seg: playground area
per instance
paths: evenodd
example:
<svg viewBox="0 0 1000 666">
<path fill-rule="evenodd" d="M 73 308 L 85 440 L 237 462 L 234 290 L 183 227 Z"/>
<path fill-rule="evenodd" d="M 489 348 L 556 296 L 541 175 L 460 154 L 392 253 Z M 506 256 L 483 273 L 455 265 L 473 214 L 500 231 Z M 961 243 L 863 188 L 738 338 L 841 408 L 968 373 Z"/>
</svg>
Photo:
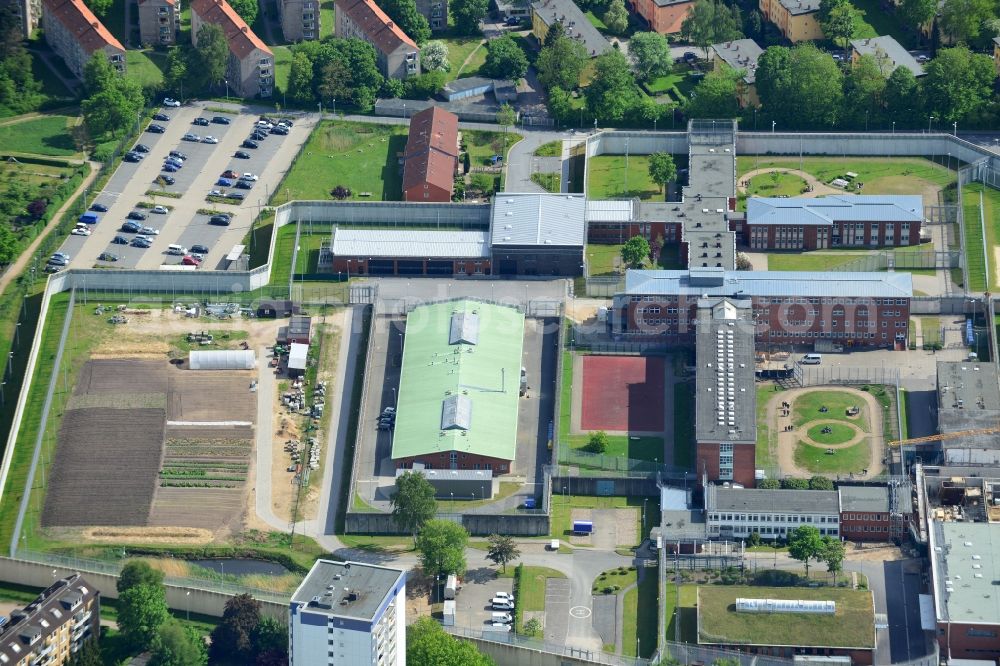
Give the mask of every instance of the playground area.
<svg viewBox="0 0 1000 666">
<path fill-rule="evenodd" d="M 573 430 L 586 431 L 604 430 L 610 434 L 661 434 L 664 430 L 664 413 L 665 361 L 664 357 L 584 355 L 576 357 L 574 364 L 574 384 L 582 387 L 579 418 L 573 420 Z"/>
<path fill-rule="evenodd" d="M 825 476 L 832 478 L 849 478 L 860 479 L 877 477 L 883 470 L 881 444 L 883 437 L 883 423 L 879 401 L 868 392 L 848 387 L 824 387 L 820 388 L 802 388 L 776 393 L 770 399 L 764 411 L 769 431 L 776 434 L 772 441 L 782 476 L 796 477 Z"/>
</svg>

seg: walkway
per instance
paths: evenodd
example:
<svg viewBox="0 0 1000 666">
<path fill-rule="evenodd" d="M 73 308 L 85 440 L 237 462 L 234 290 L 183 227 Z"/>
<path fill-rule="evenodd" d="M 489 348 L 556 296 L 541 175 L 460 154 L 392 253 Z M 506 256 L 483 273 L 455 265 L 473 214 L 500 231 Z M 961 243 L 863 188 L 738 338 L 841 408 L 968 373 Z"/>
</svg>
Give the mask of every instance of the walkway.
<svg viewBox="0 0 1000 666">
<path fill-rule="evenodd" d="M 739 193 L 746 193 L 746 184 L 754 177 L 758 175 L 775 172 L 782 173 L 786 173 L 800 177 L 811 187 L 810 191 L 803 193 L 799 196 L 808 198 L 836 194 L 845 194 L 844 190 L 829 186 L 821 182 L 812 175 L 804 171 L 796 169 L 773 167 L 775 168 L 766 168 L 756 169 L 741 175 L 736 186 Z"/>
<path fill-rule="evenodd" d="M 24 250 L 15 262 L 9 265 L 0 278 L 0 294 L 4 291 L 9 284 L 20 275 L 34 255 L 38 248 L 45 239 L 57 226 L 62 216 L 69 208 L 80 193 L 91 185 L 98 175 L 101 163 L 90 161 L 91 170 L 74 192 L 68 197 L 64 203 L 55 213 L 49 222 L 41 232 Z"/>
</svg>

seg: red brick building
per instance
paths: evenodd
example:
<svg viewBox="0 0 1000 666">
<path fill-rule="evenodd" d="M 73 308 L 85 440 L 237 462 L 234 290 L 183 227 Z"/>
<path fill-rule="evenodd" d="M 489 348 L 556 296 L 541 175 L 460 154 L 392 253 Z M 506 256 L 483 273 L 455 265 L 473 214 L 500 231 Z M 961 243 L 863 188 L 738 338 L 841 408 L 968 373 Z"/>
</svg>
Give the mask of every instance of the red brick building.
<svg viewBox="0 0 1000 666">
<path fill-rule="evenodd" d="M 693 343 L 698 300 L 706 296 L 749 299 L 752 304 L 756 341 L 772 345 L 810 345 L 821 339 L 828 339 L 849 346 L 893 347 L 906 342 L 912 293 L 911 274 L 904 272 L 854 273 L 729 271 L 709 268 L 686 271 L 628 271 L 625 290 L 614 297 L 612 327 L 614 335 L 637 340 L 659 340 L 681 343 Z"/>
<path fill-rule="evenodd" d="M 415 202 L 450 202 L 454 189 L 454 179 L 458 162 L 459 147 L 457 115 L 433 106 L 412 115 L 406 149 L 404 154 L 402 187 L 404 200 Z"/>
<path fill-rule="evenodd" d="M 857 486 L 841 485 L 838 489 L 840 500 L 840 536 L 851 541 L 869 541 L 886 542 L 906 535 L 912 514 L 911 487 L 907 482 L 890 481 L 888 485 L 868 486 Z"/>
</svg>

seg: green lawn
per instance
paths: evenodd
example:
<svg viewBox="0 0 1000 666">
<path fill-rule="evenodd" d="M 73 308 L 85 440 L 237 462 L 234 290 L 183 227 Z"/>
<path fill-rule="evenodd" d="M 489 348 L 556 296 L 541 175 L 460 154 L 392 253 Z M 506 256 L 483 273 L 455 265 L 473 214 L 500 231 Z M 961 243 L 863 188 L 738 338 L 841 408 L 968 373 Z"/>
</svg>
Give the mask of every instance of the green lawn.
<svg viewBox="0 0 1000 666">
<path fill-rule="evenodd" d="M 291 49 L 287 46 L 272 46 L 271 48 L 274 54 L 275 66 L 274 64 L 275 86 L 276 90 L 287 92 L 288 81 L 292 58 L 292 54 Z M 321 15 L 325 11 L 321 9 Z M 274 100 L 278 100 L 277 95 Z"/>
<path fill-rule="evenodd" d="M 449 51 L 448 58 L 450 68 L 446 78 L 449 81 L 458 77 L 461 72 L 461 68 L 467 57 L 477 49 L 482 42 L 481 36 L 457 36 L 444 38 L 440 40 L 447 46 Z M 481 55 L 483 63 L 485 60 L 485 49 L 483 49 Z M 482 62 L 474 65 L 477 71 Z M 479 59 L 478 53 L 475 60 Z M 472 68 L 470 61 L 470 71 Z"/>
<path fill-rule="evenodd" d="M 320 39 L 333 35 L 335 28 L 335 4 L 334 0 L 322 0 L 320 3 Z"/>
<path fill-rule="evenodd" d="M 691 468 L 694 464 L 695 442 L 694 422 L 695 398 L 691 385 L 684 383 L 677 383 L 674 388 L 674 425 L 673 462 L 676 467 Z"/>
<path fill-rule="evenodd" d="M 555 140 L 543 144 L 534 151 L 534 155 L 541 157 L 551 157 L 560 156 L 562 151 L 562 140 Z"/>
<path fill-rule="evenodd" d="M 895 14 L 888 12 L 879 4 L 878 0 L 852 0 L 852 4 L 858 11 L 859 15 L 855 22 L 854 39 L 870 38 L 883 35 L 889 35 L 893 37 L 905 48 L 909 49 L 916 48 L 919 42 L 914 32 L 903 27 Z"/>
<path fill-rule="evenodd" d="M 866 591 L 832 588 L 813 589 L 800 587 L 770 588 L 743 586 L 701 586 L 698 590 L 701 641 L 764 645 L 873 647 L 875 636 L 871 593 Z M 768 613 L 738 613 L 733 609 L 737 597 L 750 598 L 832 600 L 836 605 L 836 612 L 832 615 L 789 613 L 778 616 Z"/>
<path fill-rule="evenodd" d="M 505 142 L 507 151 L 516 143 L 521 140 L 522 136 L 508 130 L 505 137 L 503 132 L 499 132 L 480 130 L 462 130 L 463 141 L 468 151 L 471 165 L 476 166 L 489 165 L 492 156 L 501 153 Z"/>
<path fill-rule="evenodd" d="M 299 249 L 296 259 L 295 273 L 313 274 L 318 272 L 317 266 L 320 247 L 323 242 L 331 240 L 332 225 L 326 224 L 313 224 L 313 233 L 309 233 L 308 225 L 303 222 L 299 240 Z M 291 268 L 291 262 L 294 251 L 296 228 L 296 224 L 290 224 L 279 229 L 276 241 L 274 264 L 272 268 L 272 282 L 284 284 L 288 281 Z"/>
<path fill-rule="evenodd" d="M 963 209 L 966 225 L 967 258 L 971 283 L 970 290 L 977 291 L 984 290 L 985 276 L 982 255 L 981 225 L 979 211 L 979 194 L 983 193 L 983 219 L 985 226 L 990 271 L 988 282 L 990 291 L 994 291 L 1000 283 L 997 278 L 998 272 L 997 260 L 995 249 L 1000 246 L 1000 191 L 977 183 L 963 185 Z"/>
<path fill-rule="evenodd" d="M 24 122 L 4 126 L 0 126 L 0 146 L 7 151 L 28 153 L 49 156 L 74 156 L 78 153 L 68 127 L 73 118 L 63 115 L 51 115 L 32 119 Z"/>
<path fill-rule="evenodd" d="M 279 204 L 291 199 L 308 199 L 331 200 L 330 191 L 339 184 L 352 189 L 354 200 L 401 200 L 401 177 L 397 156 L 406 148 L 407 126 L 330 121 L 324 121 L 314 131 L 271 200 L 271 204 Z M 371 197 L 361 197 L 360 192 L 371 192 Z"/>
<path fill-rule="evenodd" d="M 153 58 L 161 62 L 165 60 L 162 54 L 157 53 L 151 50 L 126 50 L 126 57 L 128 76 L 137 80 L 143 88 L 154 87 L 162 85 L 164 78 L 162 69 Z"/>
<path fill-rule="evenodd" d="M 584 496 L 555 494 L 562 488 L 554 488 L 551 500 L 551 511 L 550 534 L 551 538 L 564 538 L 572 532 L 572 508 L 599 509 L 634 508 L 636 527 L 638 534 L 637 544 L 616 544 L 621 546 L 630 547 L 635 546 L 649 535 L 651 529 L 659 524 L 659 503 L 656 497 L 624 496 Z M 645 501 L 645 523 L 642 519 L 644 499 Z M 567 490 L 572 490 L 566 482 Z"/>
<path fill-rule="evenodd" d="M 620 275 L 622 244 L 588 244 L 586 248 L 587 262 L 590 276 L 613 275 Z"/>
<path fill-rule="evenodd" d="M 548 567 L 522 565 L 520 569 L 520 577 L 518 581 L 518 596 L 523 611 L 545 611 L 545 587 L 547 578 L 567 578 L 564 573 Z"/>
<path fill-rule="evenodd" d="M 853 439 L 857 432 L 855 429 L 843 423 L 815 424 L 807 430 L 807 434 L 810 439 L 821 444 L 830 445 L 842 444 Z"/>
<path fill-rule="evenodd" d="M 531 181 L 540 186 L 548 192 L 555 193 L 559 193 L 561 188 L 561 174 L 557 172 L 536 172 L 531 174 Z"/>
<path fill-rule="evenodd" d="M 697 643 L 697 585 L 680 585 L 679 604 L 678 601 L 677 586 L 673 583 L 667 583 L 664 590 L 664 611 L 666 619 L 666 633 L 665 640 L 689 643 Z M 677 626 L 678 621 L 680 623 L 679 636 Z"/>
<path fill-rule="evenodd" d="M 740 210 L 746 210 L 745 199 L 750 196 L 763 197 L 770 197 L 787 196 L 791 197 L 798 196 L 807 191 L 807 185 L 804 179 L 797 175 L 779 172 L 772 172 L 767 174 L 760 174 L 750 179 L 746 195 L 741 195 Z"/>
<path fill-rule="evenodd" d="M 686 64 L 675 64 L 670 73 L 653 79 L 644 85 L 646 89 L 653 96 L 668 94 L 675 102 L 682 102 L 690 98 L 690 93 L 697 84 L 698 79 L 690 75 L 692 71 L 690 66 Z"/>
<path fill-rule="evenodd" d="M 626 157 L 622 155 L 599 155 L 588 159 L 588 196 L 595 199 L 628 198 L 638 197 L 642 200 L 664 201 L 664 196 L 660 186 L 651 180 L 648 173 L 649 157 L 645 155 L 632 155 L 628 157 L 628 167 L 626 172 Z"/>
<path fill-rule="evenodd" d="M 657 648 L 658 614 L 651 610 L 658 608 L 658 581 L 653 569 L 645 569 L 643 578 L 636 587 L 626 592 L 623 600 L 624 604 L 622 634 L 622 650 L 624 655 L 649 658 Z"/>
<path fill-rule="evenodd" d="M 487 53 L 486 48 L 484 44 L 477 44 L 475 48 L 471 50 L 471 59 L 470 57 L 463 67 L 461 62 L 459 62 L 457 71 L 449 72 L 449 78 L 461 78 L 479 75 L 479 71 L 485 62 Z"/>
<path fill-rule="evenodd" d="M 623 590 L 637 580 L 637 572 L 634 566 L 603 571 L 592 583 L 592 594 L 597 595 L 609 593 L 613 593 Z M 605 589 L 617 587 L 617 591 L 606 592 Z"/>
<path fill-rule="evenodd" d="M 942 342 L 940 317 L 935 317 L 925 316 L 921 318 L 921 330 L 924 344 L 934 344 Z"/>
<path fill-rule="evenodd" d="M 825 250 L 796 253 L 768 253 L 768 271 L 820 271 L 829 270 L 855 261 L 862 256 L 870 253 L 866 251 L 842 250 Z"/>
<path fill-rule="evenodd" d="M 845 448 L 833 449 L 833 454 L 828 454 L 825 449 L 798 442 L 795 447 L 794 458 L 796 465 L 815 473 L 824 474 L 836 474 L 859 473 L 870 465 L 870 443 L 867 439 L 852 446 Z"/>
<path fill-rule="evenodd" d="M 775 384 L 769 382 L 758 384 L 756 388 L 756 404 L 757 436 L 755 452 L 756 465 L 766 469 L 775 467 L 777 463 L 771 443 L 771 435 L 766 416 L 766 410 L 767 404 L 775 392 L 783 389 Z"/>
<path fill-rule="evenodd" d="M 792 418 L 794 425 L 798 427 L 817 419 L 829 419 L 842 421 L 855 424 L 866 432 L 870 431 L 868 426 L 866 410 L 864 403 L 854 396 L 841 391 L 831 390 L 815 390 L 799 395 L 792 403 Z M 852 419 L 846 416 L 846 410 L 853 406 L 861 406 L 862 410 L 858 417 Z M 827 412 L 821 412 L 820 407 L 827 407 Z"/>
</svg>

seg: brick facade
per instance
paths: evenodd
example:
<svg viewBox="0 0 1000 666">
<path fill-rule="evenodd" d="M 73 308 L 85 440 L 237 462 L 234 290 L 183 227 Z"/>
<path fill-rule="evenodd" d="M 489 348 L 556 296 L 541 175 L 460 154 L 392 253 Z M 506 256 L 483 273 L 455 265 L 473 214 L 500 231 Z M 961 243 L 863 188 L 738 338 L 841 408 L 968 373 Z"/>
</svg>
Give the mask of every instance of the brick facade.
<svg viewBox="0 0 1000 666">
<path fill-rule="evenodd" d="M 841 247 L 902 247 L 919 245 L 921 224 L 917 222 L 836 222 L 832 226 L 820 225 L 804 225 L 750 224 L 744 221 L 738 221 L 731 225 L 738 234 L 737 239 L 740 244 L 747 246 L 752 250 L 811 250 Z"/>
<path fill-rule="evenodd" d="M 447 275 L 491 275 L 491 263 L 489 258 L 474 259 L 457 259 L 443 258 L 437 259 L 381 258 L 334 256 L 331 272 L 349 275 L 405 275 L 424 276 Z"/>
<path fill-rule="evenodd" d="M 951 659 L 969 659 L 994 661 L 1000 658 L 1000 625 L 992 624 L 974 624 L 938 622 L 938 641 L 940 646 L 942 661 L 947 657 Z"/>
<path fill-rule="evenodd" d="M 855 512 L 842 512 L 840 517 L 841 535 L 846 539 L 853 541 L 890 541 L 898 525 L 894 525 L 889 513 L 883 512 Z"/>
<path fill-rule="evenodd" d="M 453 469 L 464 470 L 491 470 L 494 476 L 511 472 L 512 461 L 478 454 L 455 452 L 443 452 L 431 454 L 424 454 L 416 456 L 400 458 L 393 461 L 398 469 L 411 469 L 414 463 L 423 463 L 425 468 L 443 470 Z M 450 459 L 454 455 L 454 462 Z"/>
<path fill-rule="evenodd" d="M 751 444 L 733 444 L 733 479 L 720 479 L 720 442 L 698 442 L 696 446 L 696 471 L 698 475 L 706 474 L 709 481 L 731 481 L 749 488 L 753 488 L 755 481 L 755 446 Z"/>
</svg>

